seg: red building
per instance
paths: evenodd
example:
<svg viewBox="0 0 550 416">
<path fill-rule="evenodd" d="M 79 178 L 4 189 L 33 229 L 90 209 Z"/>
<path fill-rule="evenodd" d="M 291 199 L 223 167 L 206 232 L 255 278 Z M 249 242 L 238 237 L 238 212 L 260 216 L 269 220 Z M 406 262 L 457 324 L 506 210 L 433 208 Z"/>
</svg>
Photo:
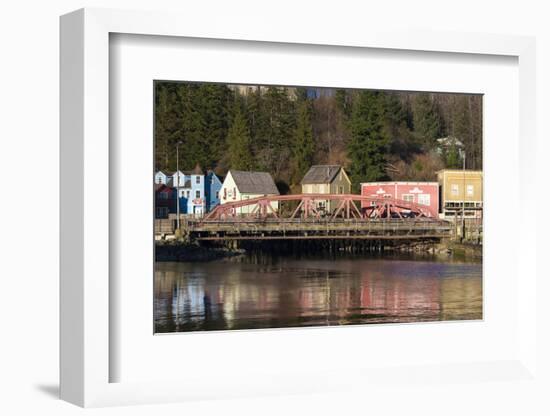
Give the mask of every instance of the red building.
<svg viewBox="0 0 550 416">
<path fill-rule="evenodd" d="M 431 212 L 433 217 L 437 217 L 439 209 L 439 187 L 438 182 L 369 182 L 361 184 L 361 195 L 364 196 L 380 198 L 393 198 L 415 203 L 426 206 Z M 363 202 L 361 207 L 366 207 L 369 202 Z"/>
<path fill-rule="evenodd" d="M 176 211 L 176 193 L 175 188 L 162 184 L 155 184 L 155 217 L 159 219 L 168 218 L 169 214 Z"/>
</svg>

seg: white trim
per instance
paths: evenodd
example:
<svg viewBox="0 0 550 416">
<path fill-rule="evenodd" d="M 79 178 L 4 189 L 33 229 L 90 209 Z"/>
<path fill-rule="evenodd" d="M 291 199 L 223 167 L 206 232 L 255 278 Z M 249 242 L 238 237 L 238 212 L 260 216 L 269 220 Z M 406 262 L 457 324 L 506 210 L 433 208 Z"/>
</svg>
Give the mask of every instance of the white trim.
<svg viewBox="0 0 550 416">
<path fill-rule="evenodd" d="M 403 194 L 401 195 L 401 199 L 406 202 L 415 202 L 415 199 L 414 194 L 410 194 L 410 193 L 408 194 Z M 406 199 L 409 197 L 410 197 L 410 200 Z M 397 195 L 395 195 L 395 198 L 397 198 Z"/>
</svg>

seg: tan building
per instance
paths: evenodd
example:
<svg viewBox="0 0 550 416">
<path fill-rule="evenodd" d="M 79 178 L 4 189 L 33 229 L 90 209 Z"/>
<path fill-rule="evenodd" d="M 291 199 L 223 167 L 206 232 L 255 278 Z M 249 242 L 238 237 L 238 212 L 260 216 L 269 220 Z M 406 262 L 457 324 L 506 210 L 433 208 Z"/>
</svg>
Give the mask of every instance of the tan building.
<svg viewBox="0 0 550 416">
<path fill-rule="evenodd" d="M 343 168 L 338 165 L 313 165 L 305 175 L 301 182 L 302 190 L 302 194 L 349 194 L 351 191 L 351 181 Z M 316 205 L 318 209 L 327 212 L 333 212 L 339 205 L 341 201 L 329 200 L 316 200 Z"/>
<path fill-rule="evenodd" d="M 464 208 L 464 218 L 482 218 L 483 202 L 483 172 L 479 171 L 452 169 L 445 169 L 437 172 L 438 182 L 440 186 L 440 201 L 441 205 L 440 209 L 441 217 L 448 219 L 456 217 L 460 218 Z"/>
</svg>

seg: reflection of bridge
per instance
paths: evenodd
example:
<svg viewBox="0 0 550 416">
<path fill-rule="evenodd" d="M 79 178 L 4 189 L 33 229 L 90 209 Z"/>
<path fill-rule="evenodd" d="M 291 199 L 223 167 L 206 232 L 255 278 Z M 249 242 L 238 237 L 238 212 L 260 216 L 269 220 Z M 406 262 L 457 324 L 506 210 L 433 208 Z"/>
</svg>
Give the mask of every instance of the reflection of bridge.
<svg viewBox="0 0 550 416">
<path fill-rule="evenodd" d="M 450 226 L 448 222 L 437 219 L 436 214 L 430 211 L 428 207 L 413 203 L 394 199 L 369 197 L 349 194 L 300 194 L 294 195 L 268 196 L 226 203 L 218 206 L 201 221 L 189 221 L 187 229 L 190 238 L 194 240 L 323 240 L 331 239 L 362 240 L 417 240 L 436 241 L 450 236 Z M 320 206 L 320 201 L 340 201 L 332 212 L 325 212 Z M 238 214 L 244 206 L 249 214 Z"/>
</svg>

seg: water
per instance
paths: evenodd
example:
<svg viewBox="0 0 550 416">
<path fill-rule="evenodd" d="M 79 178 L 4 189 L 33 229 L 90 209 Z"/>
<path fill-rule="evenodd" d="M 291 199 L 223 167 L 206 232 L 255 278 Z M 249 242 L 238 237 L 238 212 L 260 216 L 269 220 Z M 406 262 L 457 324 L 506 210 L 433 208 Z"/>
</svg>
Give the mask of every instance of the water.
<svg viewBox="0 0 550 416">
<path fill-rule="evenodd" d="M 200 263 L 180 263 L 156 262 L 154 311 L 155 315 L 155 332 L 169 332 L 315 326 L 359 324 L 482 319 L 482 264 L 429 258 L 415 259 L 406 256 L 374 258 L 301 259 L 284 257 L 246 255 L 240 257 Z"/>
</svg>

